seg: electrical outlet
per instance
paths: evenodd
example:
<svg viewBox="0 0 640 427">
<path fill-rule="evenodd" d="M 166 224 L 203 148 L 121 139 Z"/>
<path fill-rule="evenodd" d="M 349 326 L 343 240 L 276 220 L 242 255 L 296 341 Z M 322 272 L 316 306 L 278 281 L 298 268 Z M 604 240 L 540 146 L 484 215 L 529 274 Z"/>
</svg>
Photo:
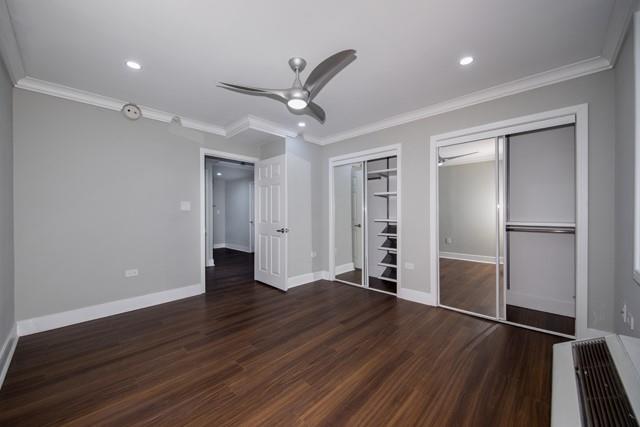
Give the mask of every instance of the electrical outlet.
<svg viewBox="0 0 640 427">
<path fill-rule="evenodd" d="M 410 270 L 414 270 L 415 266 L 414 264 L 409 262 L 405 262 L 404 267 L 405 265 L 405 269 Z"/>
<path fill-rule="evenodd" d="M 138 269 L 127 269 L 129 270 L 125 270 L 124 273 L 125 278 L 129 278 L 138 276 L 139 274 L 139 273 Z"/>
<path fill-rule="evenodd" d="M 317 252 L 313 251 L 311 253 L 311 258 L 315 258 L 317 256 Z"/>
<path fill-rule="evenodd" d="M 445 237 L 445 244 L 451 244 L 452 242 L 452 238 L 450 237 Z"/>
<path fill-rule="evenodd" d="M 183 211 L 191 211 L 191 205 L 190 201 L 181 201 L 180 204 L 180 210 Z"/>
</svg>

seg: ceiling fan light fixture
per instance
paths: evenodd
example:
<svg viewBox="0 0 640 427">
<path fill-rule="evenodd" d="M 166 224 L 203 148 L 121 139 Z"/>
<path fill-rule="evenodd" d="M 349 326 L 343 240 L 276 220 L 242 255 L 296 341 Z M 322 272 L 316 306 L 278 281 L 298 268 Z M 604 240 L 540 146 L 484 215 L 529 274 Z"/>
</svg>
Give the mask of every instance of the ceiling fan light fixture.
<svg viewBox="0 0 640 427">
<path fill-rule="evenodd" d="M 125 64 L 129 68 L 137 71 L 142 69 L 142 68 L 141 64 L 133 60 L 127 60 Z"/>
<path fill-rule="evenodd" d="M 293 99 L 288 100 L 287 105 L 291 108 L 295 110 L 301 110 L 307 107 L 308 104 L 306 100 L 295 98 Z"/>
<path fill-rule="evenodd" d="M 471 56 L 463 56 L 459 61 L 460 65 L 465 66 L 469 65 L 474 62 L 474 58 Z"/>
</svg>

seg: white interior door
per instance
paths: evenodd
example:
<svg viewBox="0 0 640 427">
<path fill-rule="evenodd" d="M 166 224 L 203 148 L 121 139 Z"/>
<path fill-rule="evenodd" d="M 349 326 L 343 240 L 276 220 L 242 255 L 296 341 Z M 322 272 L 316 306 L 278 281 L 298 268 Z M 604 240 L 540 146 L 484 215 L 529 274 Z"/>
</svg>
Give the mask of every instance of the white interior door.
<svg viewBox="0 0 640 427">
<path fill-rule="evenodd" d="M 287 287 L 287 268 L 286 264 L 287 246 L 286 203 L 287 199 L 286 190 L 286 159 L 284 155 L 257 162 L 255 174 L 256 204 L 255 222 L 256 230 L 255 279 L 267 284 L 286 291 Z"/>
</svg>

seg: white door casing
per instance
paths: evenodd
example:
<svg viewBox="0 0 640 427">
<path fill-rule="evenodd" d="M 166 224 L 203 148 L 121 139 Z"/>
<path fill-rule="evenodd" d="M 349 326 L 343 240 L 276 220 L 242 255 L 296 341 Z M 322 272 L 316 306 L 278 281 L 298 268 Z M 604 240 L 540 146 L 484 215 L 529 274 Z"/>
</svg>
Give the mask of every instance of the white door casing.
<svg viewBox="0 0 640 427">
<path fill-rule="evenodd" d="M 255 201 L 254 192 L 254 182 L 249 182 L 249 207 L 250 205 L 249 214 L 249 243 L 250 241 L 249 248 L 251 253 L 254 253 L 255 249 L 254 247 L 255 241 L 254 243 L 255 230 L 254 225 L 255 215 L 255 206 L 254 199 Z"/>
<path fill-rule="evenodd" d="M 287 198 L 286 185 L 286 154 L 260 161 L 256 164 L 255 177 L 256 204 L 255 209 L 256 247 L 255 258 L 255 278 L 259 281 L 285 291 L 287 290 L 287 221 L 286 202 Z"/>
<path fill-rule="evenodd" d="M 362 269 L 363 261 L 362 233 L 363 227 L 363 216 L 362 203 L 363 193 L 362 189 L 363 183 L 363 179 L 362 175 L 363 171 L 361 165 L 359 168 L 352 165 L 351 180 L 351 195 L 352 237 L 353 259 L 354 267 L 358 269 Z"/>
</svg>

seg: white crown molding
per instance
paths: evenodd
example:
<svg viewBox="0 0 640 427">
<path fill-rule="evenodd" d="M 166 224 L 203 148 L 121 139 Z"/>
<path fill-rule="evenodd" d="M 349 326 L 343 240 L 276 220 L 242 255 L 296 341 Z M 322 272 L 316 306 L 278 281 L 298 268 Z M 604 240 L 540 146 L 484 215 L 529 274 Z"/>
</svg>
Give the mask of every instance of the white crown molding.
<svg viewBox="0 0 640 427">
<path fill-rule="evenodd" d="M 460 109 L 527 91 L 610 69 L 612 68 L 608 60 L 602 57 L 596 57 L 568 65 L 479 91 L 413 111 L 395 116 L 344 132 L 339 133 L 323 138 L 319 138 L 311 136 L 305 136 L 305 140 L 322 145 L 327 145 L 400 125 Z"/>
<path fill-rule="evenodd" d="M 626 33 L 631 21 L 633 14 L 638 6 L 638 0 L 615 0 L 609 19 L 602 55 L 605 58 L 614 66 L 616 62 L 619 51 L 625 39 Z"/>
<path fill-rule="evenodd" d="M 14 85 L 26 75 L 21 54 L 17 42 L 9 8 L 6 0 L 0 0 L 0 54 Z"/>
<path fill-rule="evenodd" d="M 183 127 L 230 138 L 248 130 L 252 130 L 284 138 L 298 136 L 296 132 L 264 119 L 255 116 L 249 115 L 225 127 L 178 115 Z M 49 95 L 116 111 L 120 111 L 122 107 L 127 101 L 109 97 L 30 77 L 24 77 L 15 84 L 17 88 Z M 146 106 L 140 106 L 143 118 L 169 123 L 176 114 L 171 113 Z"/>
</svg>

